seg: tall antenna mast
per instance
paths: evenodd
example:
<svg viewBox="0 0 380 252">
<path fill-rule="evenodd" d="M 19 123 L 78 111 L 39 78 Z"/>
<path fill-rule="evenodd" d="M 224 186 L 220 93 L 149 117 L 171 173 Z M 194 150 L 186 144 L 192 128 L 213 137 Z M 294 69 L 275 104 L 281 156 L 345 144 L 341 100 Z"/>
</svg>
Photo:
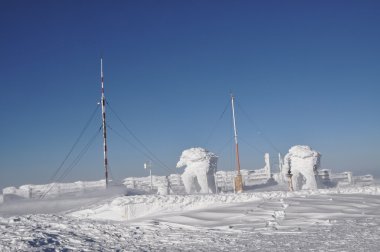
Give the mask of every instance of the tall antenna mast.
<svg viewBox="0 0 380 252">
<path fill-rule="evenodd" d="M 233 118 L 234 134 L 235 143 L 236 155 L 236 167 L 237 173 L 235 178 L 234 181 L 235 192 L 239 192 L 237 193 L 243 192 L 242 175 L 241 177 L 240 169 L 240 165 L 239 152 L 238 143 L 237 132 L 235 116 L 234 101 L 234 97 L 232 93 L 231 92 L 231 96 L 232 114 Z"/>
<path fill-rule="evenodd" d="M 102 94 L 101 95 L 102 115 L 102 119 L 103 137 L 104 157 L 105 178 L 106 184 L 106 189 L 108 186 L 108 167 L 107 150 L 106 131 L 106 104 L 104 92 L 104 81 L 103 70 L 103 66 L 102 57 L 101 60 L 101 90 Z"/>
</svg>

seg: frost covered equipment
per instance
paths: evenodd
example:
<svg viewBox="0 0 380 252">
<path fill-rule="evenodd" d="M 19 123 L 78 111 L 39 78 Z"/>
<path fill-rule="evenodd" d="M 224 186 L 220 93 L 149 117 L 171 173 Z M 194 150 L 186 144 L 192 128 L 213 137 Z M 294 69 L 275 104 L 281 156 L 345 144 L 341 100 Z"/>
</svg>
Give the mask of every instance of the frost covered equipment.
<svg viewBox="0 0 380 252">
<path fill-rule="evenodd" d="M 102 119 L 103 137 L 104 157 L 105 178 L 106 184 L 106 189 L 108 186 L 108 165 L 107 150 L 106 131 L 106 107 L 105 109 L 106 104 L 104 92 L 104 83 L 103 68 L 102 57 L 101 59 L 101 97 L 102 115 Z"/>
<path fill-rule="evenodd" d="M 320 167 L 321 154 L 313 149 L 309 146 L 303 145 L 297 145 L 290 148 L 288 154 L 285 155 L 284 160 L 284 165 L 283 172 L 290 171 L 292 175 L 291 179 L 294 190 L 298 190 L 305 189 L 310 190 L 314 190 L 318 189 L 317 182 L 318 171 Z M 286 173 L 285 176 L 289 177 Z"/>
<path fill-rule="evenodd" d="M 183 151 L 181 155 L 180 159 L 177 163 L 176 167 L 180 168 L 184 167 L 185 169 L 181 177 L 187 194 L 198 193 L 202 193 L 206 194 L 211 192 L 214 193 L 216 192 L 215 184 L 215 173 L 217 169 L 217 164 L 218 156 L 211 152 L 203 148 L 198 147 L 196 148 L 191 148 Z"/>
<path fill-rule="evenodd" d="M 243 192 L 243 188 L 242 177 L 240 170 L 240 166 L 239 153 L 238 144 L 237 133 L 235 116 L 234 105 L 234 97 L 231 93 L 232 116 L 233 117 L 234 135 L 235 144 L 236 156 L 236 167 L 237 173 L 234 179 L 234 188 L 235 192 L 239 192 L 237 193 Z"/>
<path fill-rule="evenodd" d="M 292 175 L 291 171 L 289 167 L 288 173 L 286 175 L 288 179 L 288 190 L 292 192 L 293 191 L 294 191 L 292 180 L 293 174 Z"/>
</svg>

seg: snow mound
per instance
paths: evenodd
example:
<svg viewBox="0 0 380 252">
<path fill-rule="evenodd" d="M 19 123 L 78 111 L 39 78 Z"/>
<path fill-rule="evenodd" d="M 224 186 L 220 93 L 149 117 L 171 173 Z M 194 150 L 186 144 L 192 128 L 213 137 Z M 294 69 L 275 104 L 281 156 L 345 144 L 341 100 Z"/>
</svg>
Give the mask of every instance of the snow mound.
<svg viewBox="0 0 380 252">
<path fill-rule="evenodd" d="M 191 148 L 183 151 L 179 161 L 177 164 L 177 168 L 185 167 L 185 170 L 181 177 L 185 187 L 187 193 L 196 193 L 194 192 L 206 193 L 213 192 L 214 194 L 216 190 L 215 185 L 215 173 L 217 169 L 217 163 L 218 157 L 214 153 L 210 152 L 205 149 L 197 147 L 199 148 Z"/>
</svg>

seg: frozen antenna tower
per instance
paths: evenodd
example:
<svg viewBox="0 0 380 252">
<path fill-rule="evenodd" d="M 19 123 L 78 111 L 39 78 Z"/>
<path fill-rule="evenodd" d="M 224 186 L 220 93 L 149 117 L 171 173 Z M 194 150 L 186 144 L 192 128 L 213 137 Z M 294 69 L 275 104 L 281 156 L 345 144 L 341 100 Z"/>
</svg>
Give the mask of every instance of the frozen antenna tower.
<svg viewBox="0 0 380 252">
<path fill-rule="evenodd" d="M 107 151 L 106 124 L 106 104 L 104 92 L 104 83 L 103 68 L 102 57 L 101 59 L 101 97 L 102 115 L 102 119 L 103 137 L 104 157 L 105 178 L 106 184 L 106 188 L 108 188 L 108 164 Z"/>
</svg>

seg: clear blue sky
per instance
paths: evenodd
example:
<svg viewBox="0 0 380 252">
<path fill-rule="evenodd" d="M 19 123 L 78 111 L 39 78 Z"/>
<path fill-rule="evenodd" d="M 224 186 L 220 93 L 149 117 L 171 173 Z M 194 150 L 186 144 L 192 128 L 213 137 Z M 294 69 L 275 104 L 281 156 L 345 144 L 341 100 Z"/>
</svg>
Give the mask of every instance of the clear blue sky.
<svg viewBox="0 0 380 252">
<path fill-rule="evenodd" d="M 232 143 L 227 144 L 232 135 L 230 110 L 219 120 L 232 89 L 238 101 L 237 119 L 240 142 L 242 169 L 260 168 L 263 164 L 263 152 L 269 152 L 274 159 L 277 150 L 284 154 L 293 145 L 305 143 L 323 154 L 322 166 L 337 171 L 352 170 L 357 174 L 369 173 L 380 174 L 380 1 L 36 1 L 4 1 L 0 2 L 0 42 L 1 100 L 0 187 L 33 183 L 46 183 L 67 154 L 100 98 L 100 55 L 104 57 L 106 96 L 112 107 L 144 144 L 170 168 L 174 168 L 183 149 L 197 146 L 206 147 L 220 155 L 219 169 L 232 169 Z M 130 176 L 147 175 L 142 166 L 146 158 L 110 130 L 109 135 L 109 159 L 113 176 L 118 179 Z M 66 181 L 103 178 L 102 141 L 99 135 L 94 145 L 67 177 Z M 101 123 L 100 110 L 74 153 L 78 153 Z M 133 140 L 114 115 L 109 113 L 109 125 L 127 138 Z M 154 173 L 169 173 L 153 162 Z"/>
</svg>

